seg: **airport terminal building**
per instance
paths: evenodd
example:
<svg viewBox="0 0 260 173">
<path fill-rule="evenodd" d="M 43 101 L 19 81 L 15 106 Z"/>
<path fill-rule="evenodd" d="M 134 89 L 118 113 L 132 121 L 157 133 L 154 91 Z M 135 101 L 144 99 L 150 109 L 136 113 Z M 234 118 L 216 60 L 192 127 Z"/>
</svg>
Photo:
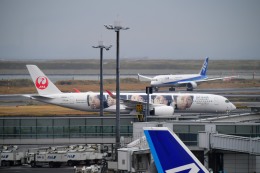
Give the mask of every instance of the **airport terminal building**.
<svg viewBox="0 0 260 173">
<path fill-rule="evenodd" d="M 241 173 L 250 172 L 260 172 L 260 119 L 258 114 L 251 115 L 242 115 L 226 116 L 204 119 L 182 120 L 176 118 L 174 119 L 149 119 L 149 122 L 138 122 L 138 119 L 131 117 L 121 117 L 121 124 L 120 133 L 123 140 L 122 147 L 130 142 L 143 136 L 143 127 L 158 127 L 163 126 L 173 130 L 180 138 L 192 151 L 201 162 L 208 168 L 212 168 L 215 172 L 220 171 Z M 115 117 L 51 117 L 4 117 L 0 119 L 0 145 L 18 145 L 21 147 L 28 147 L 78 144 L 106 144 L 111 145 L 115 144 Z"/>
</svg>

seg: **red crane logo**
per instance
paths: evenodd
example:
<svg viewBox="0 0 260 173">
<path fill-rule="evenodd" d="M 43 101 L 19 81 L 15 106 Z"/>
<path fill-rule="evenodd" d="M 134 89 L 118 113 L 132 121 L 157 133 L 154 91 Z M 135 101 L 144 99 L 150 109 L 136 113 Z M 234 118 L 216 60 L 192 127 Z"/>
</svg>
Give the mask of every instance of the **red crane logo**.
<svg viewBox="0 0 260 173">
<path fill-rule="evenodd" d="M 37 88 L 43 90 L 47 88 L 48 86 L 48 81 L 47 77 L 43 76 L 39 76 L 36 80 L 36 82 L 35 83 Z"/>
</svg>

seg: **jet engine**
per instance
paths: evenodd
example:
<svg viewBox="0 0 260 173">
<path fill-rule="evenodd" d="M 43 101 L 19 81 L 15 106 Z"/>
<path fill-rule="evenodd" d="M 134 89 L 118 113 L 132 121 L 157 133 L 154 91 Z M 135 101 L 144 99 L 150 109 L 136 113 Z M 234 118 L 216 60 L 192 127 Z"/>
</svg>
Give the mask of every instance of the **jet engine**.
<svg viewBox="0 0 260 173">
<path fill-rule="evenodd" d="M 174 107 L 170 106 L 157 106 L 159 107 L 155 107 L 152 112 L 151 115 L 165 116 L 166 115 L 173 115 L 174 113 Z"/>
<path fill-rule="evenodd" d="M 187 84 L 187 91 L 193 91 L 193 89 L 197 87 L 197 83 L 193 81 Z"/>
</svg>

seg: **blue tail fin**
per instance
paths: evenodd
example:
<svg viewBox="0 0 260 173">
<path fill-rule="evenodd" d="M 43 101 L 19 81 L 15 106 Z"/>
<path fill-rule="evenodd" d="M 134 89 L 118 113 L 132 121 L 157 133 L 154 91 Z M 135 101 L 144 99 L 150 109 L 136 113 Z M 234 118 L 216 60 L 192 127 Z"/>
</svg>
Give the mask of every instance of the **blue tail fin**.
<svg viewBox="0 0 260 173">
<path fill-rule="evenodd" d="M 208 65 L 208 63 L 209 57 L 206 57 L 206 58 L 201 69 L 200 74 L 200 75 L 205 76 L 206 76 Z"/>
<path fill-rule="evenodd" d="M 171 131 L 166 127 L 144 127 L 144 132 L 148 143 L 158 171 L 160 173 L 175 173 L 179 172 L 184 173 L 208 173 L 207 169 L 205 168 L 193 154 L 179 138 L 176 134 Z"/>
</svg>

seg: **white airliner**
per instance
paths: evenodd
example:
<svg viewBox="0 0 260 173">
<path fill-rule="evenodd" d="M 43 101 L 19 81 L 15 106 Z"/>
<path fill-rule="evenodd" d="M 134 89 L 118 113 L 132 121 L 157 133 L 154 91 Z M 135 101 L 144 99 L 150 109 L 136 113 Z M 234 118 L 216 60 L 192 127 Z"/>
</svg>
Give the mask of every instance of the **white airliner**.
<svg viewBox="0 0 260 173">
<path fill-rule="evenodd" d="M 204 62 L 200 71 L 198 74 L 191 74 L 171 75 L 158 75 L 151 78 L 152 77 L 145 76 L 138 74 L 139 79 L 140 77 L 145 79 L 151 81 L 151 85 L 157 92 L 160 86 L 161 87 L 170 87 L 169 91 L 175 91 L 175 87 L 179 86 L 180 87 L 186 86 L 187 87 L 187 91 L 191 91 L 195 88 L 197 87 L 197 83 L 210 81 L 217 80 L 228 80 L 235 77 L 236 76 L 231 76 L 219 78 L 208 78 L 206 74 L 207 73 L 208 63 L 209 58 L 207 57 Z"/>
<path fill-rule="evenodd" d="M 151 112 L 151 115 L 173 115 L 175 110 L 178 111 L 192 112 L 207 113 L 222 113 L 231 111 L 237 108 L 223 96 L 208 94 L 196 94 L 174 93 L 176 94 L 168 93 L 156 93 L 150 95 L 149 99 L 150 103 L 149 108 Z M 25 95 L 25 96 L 35 100 L 68 108 L 85 111 L 99 111 L 100 105 L 100 94 L 97 92 L 87 92 L 65 93 L 61 92 L 49 79 L 37 66 L 33 65 L 27 65 L 28 70 L 31 76 L 37 90 L 38 94 L 29 95 Z M 121 100 L 120 107 L 120 111 L 126 113 L 136 113 L 136 105 L 141 104 L 146 105 L 147 97 L 146 93 L 121 93 L 120 96 Z M 116 112 L 116 102 L 114 98 L 110 95 L 106 93 L 103 100 L 104 111 L 111 112 Z"/>
<path fill-rule="evenodd" d="M 197 158 L 179 138 L 175 133 L 171 131 L 166 127 L 144 127 L 144 133 L 152 155 L 157 169 L 158 173 L 180 173 L 178 172 L 187 173 L 210 173 Z"/>
</svg>

